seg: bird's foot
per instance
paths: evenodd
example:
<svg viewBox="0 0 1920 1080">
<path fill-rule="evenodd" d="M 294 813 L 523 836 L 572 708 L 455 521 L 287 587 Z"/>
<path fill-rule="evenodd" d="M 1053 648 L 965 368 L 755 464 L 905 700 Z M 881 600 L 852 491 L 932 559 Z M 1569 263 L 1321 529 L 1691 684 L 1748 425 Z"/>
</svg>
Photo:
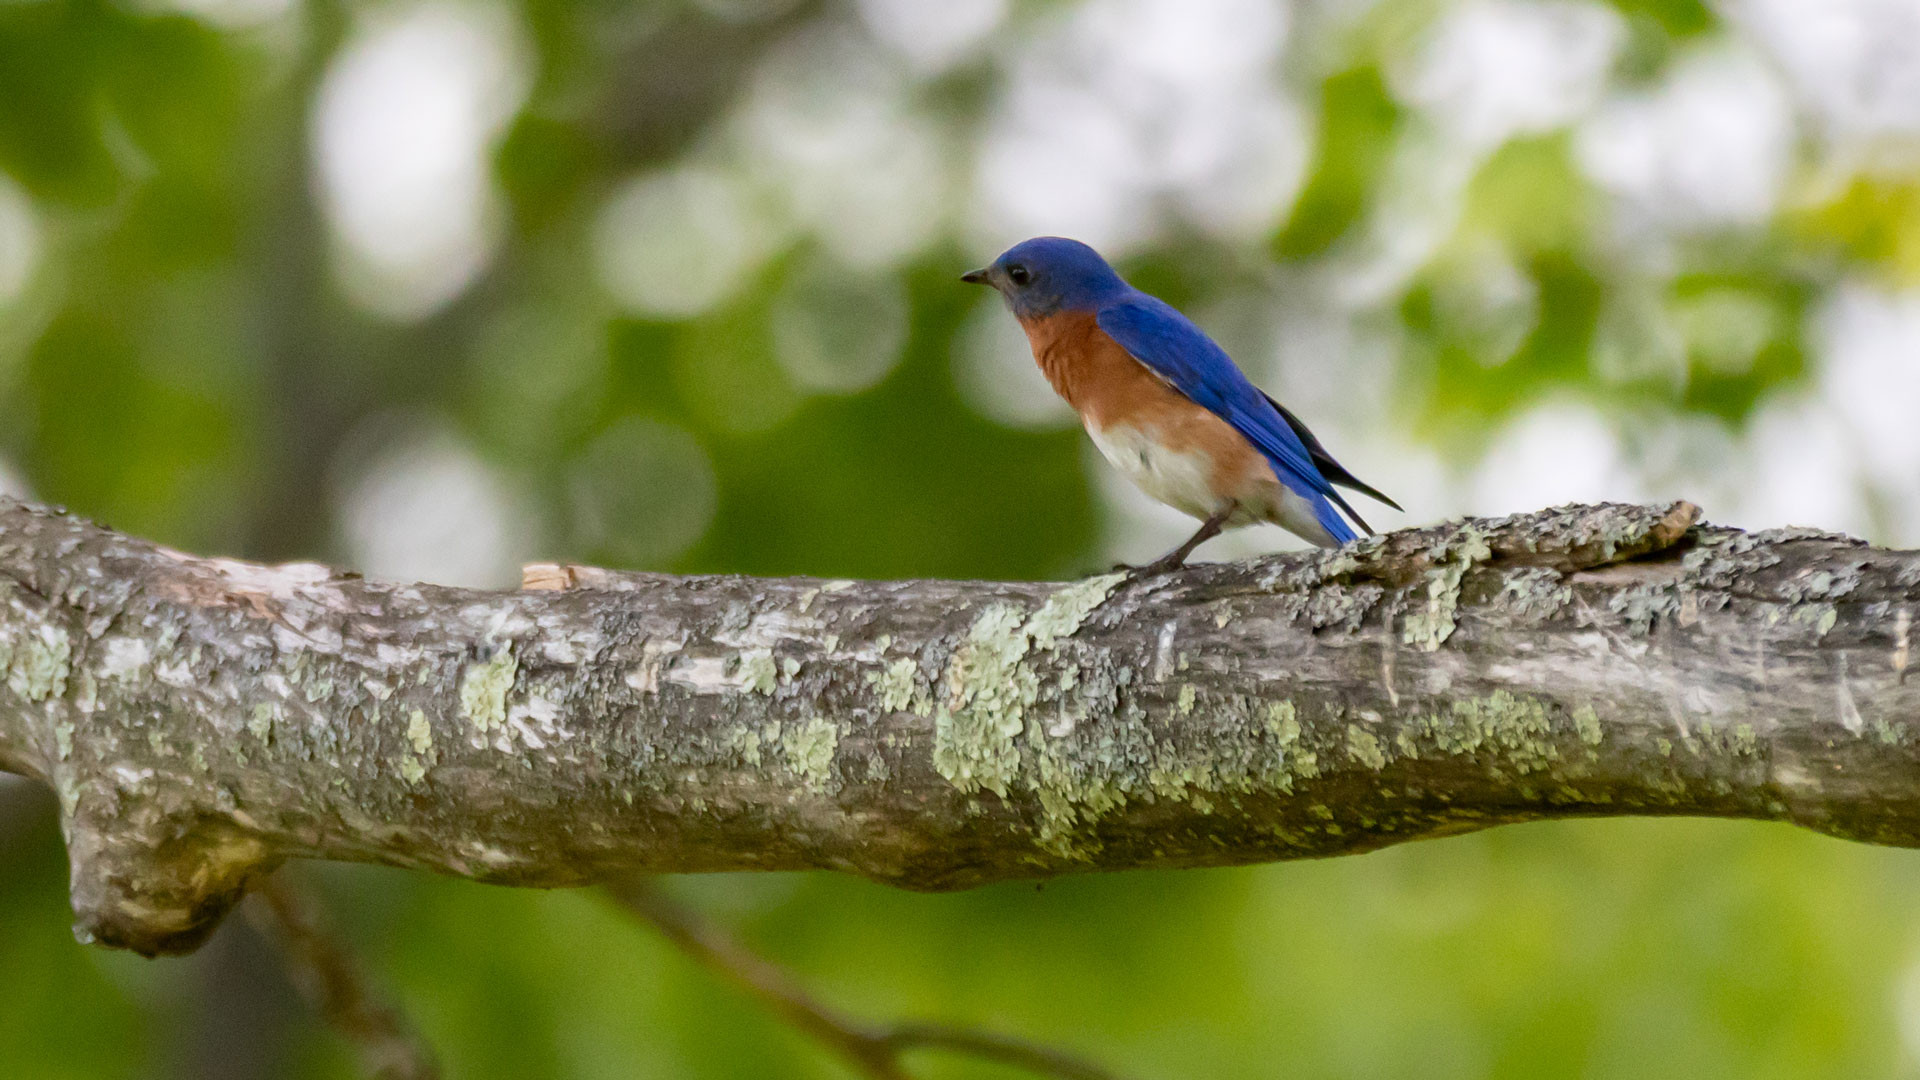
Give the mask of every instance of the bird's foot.
<svg viewBox="0 0 1920 1080">
<path fill-rule="evenodd" d="M 1138 565 L 1123 563 L 1114 564 L 1111 572 L 1124 574 L 1131 578 L 1135 579 L 1155 576 L 1177 570 L 1185 565 L 1185 557 L 1177 558 L 1170 554 L 1147 563 Z"/>
<path fill-rule="evenodd" d="M 1199 528 L 1188 540 L 1154 561 L 1137 567 L 1121 564 L 1115 565 L 1115 571 L 1126 573 L 1131 580 L 1163 574 L 1181 568 L 1196 547 L 1222 532 L 1224 524 L 1236 509 L 1237 504 L 1229 502 L 1206 519 Z"/>
</svg>

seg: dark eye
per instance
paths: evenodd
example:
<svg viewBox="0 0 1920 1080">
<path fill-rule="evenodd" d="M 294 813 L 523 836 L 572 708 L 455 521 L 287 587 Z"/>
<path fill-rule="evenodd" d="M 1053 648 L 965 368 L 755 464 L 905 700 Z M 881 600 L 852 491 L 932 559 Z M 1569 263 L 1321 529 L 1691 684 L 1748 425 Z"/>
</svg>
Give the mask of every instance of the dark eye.
<svg viewBox="0 0 1920 1080">
<path fill-rule="evenodd" d="M 1008 267 L 1006 272 L 1008 278 L 1015 286 L 1026 286 L 1031 280 L 1031 275 L 1027 268 L 1019 264 L 1015 264 Z"/>
</svg>

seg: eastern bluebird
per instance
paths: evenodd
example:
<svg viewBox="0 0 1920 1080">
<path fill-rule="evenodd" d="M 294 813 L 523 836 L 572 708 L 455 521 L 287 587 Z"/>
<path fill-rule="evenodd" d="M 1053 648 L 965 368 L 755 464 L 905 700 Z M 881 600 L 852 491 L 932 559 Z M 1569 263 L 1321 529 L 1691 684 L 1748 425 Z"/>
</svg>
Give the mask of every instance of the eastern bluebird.
<svg viewBox="0 0 1920 1080">
<path fill-rule="evenodd" d="M 1101 454 L 1148 495 L 1204 522 L 1191 538 L 1144 569 L 1156 571 L 1179 566 L 1197 546 L 1228 528 L 1269 521 L 1321 547 L 1333 547 L 1357 537 L 1335 505 L 1364 530 L 1373 532 L 1332 485 L 1340 484 L 1400 510 L 1395 502 L 1363 483 L 1333 459 L 1301 421 L 1250 382 L 1222 348 L 1173 307 L 1130 286 L 1091 247 L 1069 238 L 1041 237 L 1022 242 L 1002 254 L 991 266 L 962 275 L 962 281 L 990 285 L 1001 293 L 1028 336 L 1035 359 L 1053 388 L 1076 410 Z"/>
</svg>

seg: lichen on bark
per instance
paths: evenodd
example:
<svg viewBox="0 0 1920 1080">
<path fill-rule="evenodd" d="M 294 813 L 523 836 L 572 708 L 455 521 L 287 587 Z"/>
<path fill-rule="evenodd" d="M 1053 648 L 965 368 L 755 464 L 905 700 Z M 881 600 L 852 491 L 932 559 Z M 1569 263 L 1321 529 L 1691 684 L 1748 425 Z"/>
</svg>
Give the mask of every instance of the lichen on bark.
<svg viewBox="0 0 1920 1080">
<path fill-rule="evenodd" d="M 289 857 L 373 861 L 518 885 L 572 886 L 634 871 L 832 868 L 919 890 L 1099 869 L 1216 865 L 1346 853 L 1523 819 L 1613 813 L 1705 814 L 1786 820 L 1857 840 L 1920 845 L 1920 680 L 1907 680 L 1920 557 L 1804 530 L 1749 534 L 1697 525 L 1693 507 L 1579 507 L 1395 533 L 1336 550 L 1069 583 L 863 582 L 626 574 L 586 567 L 530 567 L 524 590 L 490 593 L 366 581 L 310 565 L 270 567 L 172 553 L 45 509 L 0 500 L 0 767 L 45 779 L 58 792 L 72 864 L 76 930 L 87 938 L 152 953 L 193 948 L 257 876 Z"/>
</svg>

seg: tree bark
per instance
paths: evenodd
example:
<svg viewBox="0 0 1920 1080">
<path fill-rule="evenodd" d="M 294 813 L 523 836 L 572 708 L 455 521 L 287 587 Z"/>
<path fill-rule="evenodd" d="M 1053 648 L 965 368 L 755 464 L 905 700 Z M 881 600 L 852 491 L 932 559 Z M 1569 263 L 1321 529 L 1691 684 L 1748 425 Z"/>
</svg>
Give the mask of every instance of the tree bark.
<svg viewBox="0 0 1920 1080">
<path fill-rule="evenodd" d="M 48 509 L 0 499 L 0 768 L 44 779 L 60 797 L 78 936 L 151 954 L 193 949 L 256 878 L 289 857 L 369 861 L 524 886 L 571 886 L 632 872 L 831 868 L 918 890 L 1093 870 L 1221 865 L 1336 855 L 1516 821 L 1625 813 L 1782 819 L 1851 840 L 1920 845 L 1920 688 L 1908 685 L 1911 614 L 1920 597 L 1920 556 L 1799 529 L 1751 534 L 1696 525 L 1696 507 L 1585 506 L 1394 533 L 1341 549 L 1062 584 L 689 577 L 531 566 L 526 589 L 495 593 L 366 581 L 309 564 L 272 567 L 183 555 Z"/>
</svg>

